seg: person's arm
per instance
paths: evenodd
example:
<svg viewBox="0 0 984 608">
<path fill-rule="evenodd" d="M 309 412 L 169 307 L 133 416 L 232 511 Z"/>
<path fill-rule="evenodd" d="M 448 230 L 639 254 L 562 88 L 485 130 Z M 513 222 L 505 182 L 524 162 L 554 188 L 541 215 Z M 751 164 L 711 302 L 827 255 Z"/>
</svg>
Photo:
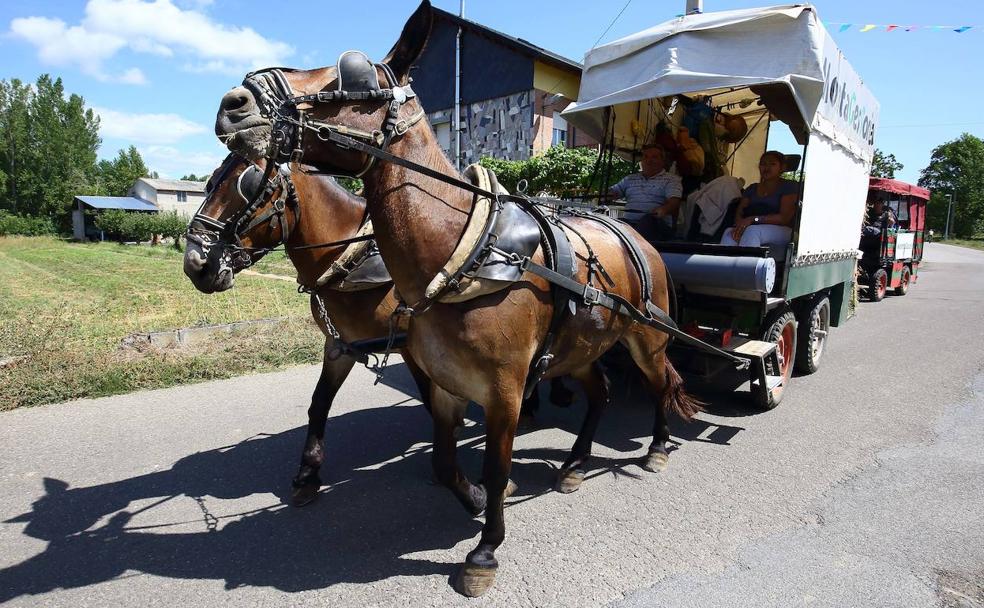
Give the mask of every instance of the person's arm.
<svg viewBox="0 0 984 608">
<path fill-rule="evenodd" d="M 796 203 L 798 196 L 795 194 L 788 194 L 781 197 L 780 202 L 780 213 L 757 216 L 757 223 L 754 218 L 750 218 L 753 224 L 768 224 L 791 227 L 796 211 Z"/>
<path fill-rule="evenodd" d="M 682 180 L 678 177 L 674 176 L 674 178 L 668 181 L 664 194 L 666 198 L 662 204 L 651 212 L 656 217 L 675 217 L 680 207 L 682 198 Z"/>
<path fill-rule="evenodd" d="M 744 217 L 744 211 L 750 203 L 750 199 L 746 196 L 742 196 L 735 213 L 734 226 L 732 230 L 732 238 L 736 241 L 740 241 L 741 236 L 745 229 L 750 224 L 751 220 Z"/>
</svg>

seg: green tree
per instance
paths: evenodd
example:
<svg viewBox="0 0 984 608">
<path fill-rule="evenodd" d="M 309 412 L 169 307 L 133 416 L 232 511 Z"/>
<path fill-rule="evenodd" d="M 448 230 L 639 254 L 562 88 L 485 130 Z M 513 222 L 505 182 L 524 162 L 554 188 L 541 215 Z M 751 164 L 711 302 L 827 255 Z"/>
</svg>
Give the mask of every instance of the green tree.
<svg viewBox="0 0 984 608">
<path fill-rule="evenodd" d="M 960 137 L 936 147 L 933 151 L 929 165 L 922 170 L 919 185 L 929 189 L 935 194 L 928 207 L 929 227 L 940 233 L 945 229 L 948 197 L 953 196 L 953 217 L 950 227 L 950 232 L 961 238 L 969 238 L 984 234 L 984 140 L 965 132 Z"/>
<path fill-rule="evenodd" d="M 18 78 L 10 81 L 0 80 L 0 207 L 19 213 L 23 211 L 24 205 L 19 204 L 26 176 L 31 167 L 25 166 L 28 160 L 24 157 L 30 149 L 29 127 L 30 123 L 29 107 L 32 91 L 30 86 L 23 84 Z"/>
<path fill-rule="evenodd" d="M 193 172 L 180 178 L 181 180 L 192 181 L 202 182 L 208 180 L 208 176 L 202 175 L 204 176 L 196 176 Z"/>
<path fill-rule="evenodd" d="M 894 179 L 896 171 L 901 171 L 903 168 L 903 164 L 897 160 L 894 154 L 886 154 L 879 149 L 876 149 L 872 160 L 872 164 L 870 172 L 871 176 L 876 177 Z"/>
<path fill-rule="evenodd" d="M 138 150 L 132 145 L 126 150 L 120 150 L 116 158 L 111 161 L 103 160 L 99 162 L 99 173 L 104 192 L 111 196 L 124 196 L 137 178 L 149 176 L 149 172 Z"/>
<path fill-rule="evenodd" d="M 66 95 L 62 81 L 43 74 L 32 88 L 15 79 L 0 82 L 0 164 L 3 172 L 0 205 L 21 215 L 57 217 L 63 227 L 67 225 L 73 194 L 98 191 L 98 175 L 96 165 L 96 152 L 100 143 L 98 134 L 99 118 L 85 108 L 84 100 L 79 95 Z"/>
</svg>

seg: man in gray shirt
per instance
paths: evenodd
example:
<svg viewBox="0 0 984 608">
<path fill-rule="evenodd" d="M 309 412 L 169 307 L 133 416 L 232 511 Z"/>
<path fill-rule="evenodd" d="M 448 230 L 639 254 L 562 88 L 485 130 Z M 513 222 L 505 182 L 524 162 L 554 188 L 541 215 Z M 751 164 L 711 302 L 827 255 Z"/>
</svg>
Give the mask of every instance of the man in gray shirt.
<svg viewBox="0 0 984 608">
<path fill-rule="evenodd" d="M 673 237 L 673 219 L 677 213 L 681 202 L 682 188 L 681 177 L 666 171 L 666 152 L 660 145 L 645 145 L 642 150 L 641 172 L 628 175 L 609 189 L 610 195 L 625 199 L 627 203 L 623 219 L 632 226 L 647 240 L 665 240 Z"/>
</svg>

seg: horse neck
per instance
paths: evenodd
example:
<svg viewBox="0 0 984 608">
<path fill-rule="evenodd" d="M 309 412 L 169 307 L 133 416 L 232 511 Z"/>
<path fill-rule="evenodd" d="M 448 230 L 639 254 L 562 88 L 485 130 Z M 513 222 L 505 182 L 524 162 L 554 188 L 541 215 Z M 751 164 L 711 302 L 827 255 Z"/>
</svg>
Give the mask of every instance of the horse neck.
<svg viewBox="0 0 984 608">
<path fill-rule="evenodd" d="M 344 252 L 345 246 L 307 249 L 291 249 L 298 246 L 328 243 L 353 237 L 358 232 L 366 211 L 365 201 L 348 192 L 328 177 L 309 175 L 296 170 L 292 174 L 301 215 L 289 238 L 287 252 L 298 274 L 298 283 L 312 287 L 321 275 Z"/>
<path fill-rule="evenodd" d="M 451 255 L 464 229 L 472 204 L 472 195 L 468 192 L 392 163 L 380 162 L 364 178 L 367 203 L 381 255 L 402 297 L 410 304 L 421 299 L 430 280 L 439 272 Z M 444 154 L 426 123 L 422 123 L 388 147 L 391 153 L 451 176 L 458 177 L 458 173 Z"/>
</svg>

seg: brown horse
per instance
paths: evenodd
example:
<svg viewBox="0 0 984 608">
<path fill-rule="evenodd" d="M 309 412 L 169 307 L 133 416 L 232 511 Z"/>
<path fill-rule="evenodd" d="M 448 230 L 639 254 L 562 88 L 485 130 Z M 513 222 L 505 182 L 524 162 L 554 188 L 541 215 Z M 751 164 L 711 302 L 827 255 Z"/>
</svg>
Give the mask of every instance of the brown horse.
<svg viewBox="0 0 984 608">
<path fill-rule="evenodd" d="M 289 176 L 275 168 L 270 175 L 271 188 L 262 194 L 260 204 L 246 222 L 274 210 L 275 201 L 295 197 L 291 204 L 285 204 L 282 219 L 259 223 L 242 231 L 240 245 L 234 245 L 235 235 L 209 230 L 194 218 L 189 227 L 190 238 L 184 256 L 184 272 L 199 291 L 210 293 L 233 288 L 235 274 L 260 259 L 266 251 L 283 243 L 296 270 L 299 284 L 313 288 L 311 303 L 312 316 L 326 337 L 322 369 L 308 411 L 308 427 L 299 469 L 292 481 L 291 502 L 296 506 L 307 504 L 315 498 L 321 486 L 319 471 L 325 456 L 323 441 L 327 417 L 335 395 L 357 361 L 351 354 L 335 352 L 338 341 L 333 333 L 346 342 L 387 337 L 391 316 L 398 303 L 391 282 L 355 291 L 340 291 L 343 276 L 317 287 L 318 278 L 342 255 L 346 245 L 303 249 L 304 244 L 333 242 L 354 237 L 366 219 L 365 200 L 350 193 L 328 177 L 299 174 Z M 247 197 L 256 194 L 243 187 L 245 171 L 262 172 L 246 159 L 230 154 L 209 179 L 206 199 L 198 213 L 206 219 L 223 221 L 242 211 L 247 205 Z M 430 382 L 405 352 L 406 362 L 425 402 L 429 399 Z M 264 186 L 254 182 L 253 188 Z"/>
<path fill-rule="evenodd" d="M 431 380 L 431 406 L 435 424 L 434 463 L 437 476 L 467 506 L 487 502 L 486 520 L 478 546 L 469 553 L 454 585 L 464 595 L 479 595 L 490 589 L 498 565 L 494 553 L 505 537 L 503 502 L 511 465 L 512 446 L 529 369 L 549 330 L 553 309 L 550 284 L 529 272 L 521 280 L 499 291 L 459 303 L 436 303 L 414 316 L 409 328 L 408 351 Z M 391 162 L 373 163 L 365 152 L 323 141 L 300 127 L 295 149 L 303 156 L 298 168 L 364 177 L 368 208 L 381 253 L 402 298 L 411 304 L 424 301 L 427 288 L 452 256 L 473 209 L 473 194 Z M 590 410 L 561 476 L 579 483 L 600 415 L 608 399 L 606 384 L 595 361 L 618 342 L 625 345 L 655 395 L 660 395 L 647 467 L 656 471 L 666 464 L 668 435 L 665 413 L 672 410 L 688 420 L 700 407 L 683 389 L 681 379 L 665 356 L 667 336 L 600 307 L 580 303 L 557 332 L 547 376 L 572 375 L 584 385 Z M 310 117 L 375 139 L 388 123 L 403 123 L 385 143 L 390 153 L 452 177 L 456 173 L 441 150 L 431 129 L 418 122 L 424 111 L 406 88 L 409 70 L 430 34 L 431 8 L 425 1 L 409 20 L 399 40 L 383 63 L 375 65 L 362 82 L 378 81 L 378 88 L 389 87 L 392 97 L 325 95 L 324 99 L 298 107 Z M 568 218 L 571 241 L 579 259 L 577 280 L 588 283 L 589 247 L 608 273 L 603 288 L 632 302 L 641 303 L 643 286 L 627 250 L 613 231 L 590 219 Z M 263 116 L 254 93 L 242 86 L 224 96 L 216 124 L 216 134 L 232 148 L 256 158 L 273 151 L 271 132 L 279 123 Z M 458 467 L 452 432 L 468 399 L 482 405 L 486 413 L 487 440 L 483 471 L 485 490 L 470 483 Z M 335 66 L 309 71 L 290 71 L 283 74 L 294 95 L 345 90 Z M 668 311 L 667 275 L 658 253 L 640 237 L 634 235 L 650 269 L 653 304 Z M 532 259 L 543 264 L 542 247 Z"/>
</svg>

